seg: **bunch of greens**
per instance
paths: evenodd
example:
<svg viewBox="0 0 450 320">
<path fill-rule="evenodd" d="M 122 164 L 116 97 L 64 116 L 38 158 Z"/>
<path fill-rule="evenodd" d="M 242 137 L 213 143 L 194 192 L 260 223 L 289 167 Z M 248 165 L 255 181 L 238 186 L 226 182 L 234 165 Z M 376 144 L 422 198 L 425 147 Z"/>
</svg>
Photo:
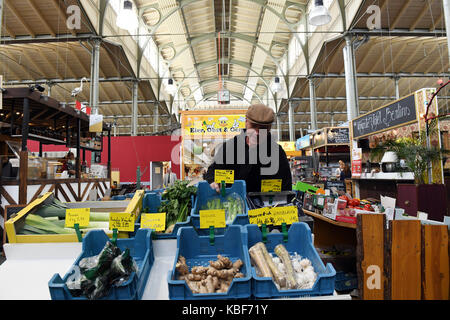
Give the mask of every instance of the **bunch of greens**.
<svg viewBox="0 0 450 320">
<path fill-rule="evenodd" d="M 191 199 L 192 196 L 196 195 L 198 189 L 194 186 L 188 186 L 189 181 L 176 181 L 173 185 L 169 187 L 163 192 L 162 197 L 162 202 L 157 212 L 166 212 L 166 227 L 167 225 L 166 233 L 171 233 L 174 225 L 178 222 L 182 222 L 186 221 L 188 215 L 192 208 Z"/>
</svg>

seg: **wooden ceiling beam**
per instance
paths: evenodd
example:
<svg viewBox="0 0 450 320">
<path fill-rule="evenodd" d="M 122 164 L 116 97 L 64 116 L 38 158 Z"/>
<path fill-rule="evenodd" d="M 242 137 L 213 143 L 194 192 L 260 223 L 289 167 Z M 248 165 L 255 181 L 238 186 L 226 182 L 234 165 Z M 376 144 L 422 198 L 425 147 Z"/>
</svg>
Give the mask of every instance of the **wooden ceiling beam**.
<svg viewBox="0 0 450 320">
<path fill-rule="evenodd" d="M 408 9 L 410 4 L 412 0 L 408 0 L 406 1 L 405 1 L 399 12 L 395 18 L 392 24 L 391 24 L 389 29 L 391 30 L 395 29 L 395 28 L 402 17 L 404 12 Z"/>
<path fill-rule="evenodd" d="M 53 29 L 50 25 L 47 20 L 42 14 L 35 2 L 38 0 L 30 0 L 28 3 L 39 18 L 40 20 L 45 26 L 49 32 L 53 37 L 56 37 L 56 34 Z"/>
<path fill-rule="evenodd" d="M 9 26 L 5 23 L 2 27 L 4 28 L 11 38 L 15 39 L 16 37 L 16 36 L 13 31 L 9 28 Z"/>
<path fill-rule="evenodd" d="M 35 32 L 32 29 L 20 14 L 17 10 L 12 4 L 11 1 L 6 1 L 5 3 L 7 8 L 8 8 L 27 31 L 31 37 L 35 38 L 36 36 Z"/>
<path fill-rule="evenodd" d="M 18 66 L 24 73 L 28 75 L 29 79 L 36 80 L 36 77 L 32 76 L 32 74 L 30 71 L 30 69 L 22 65 L 21 61 L 17 62 L 15 58 L 14 60 L 14 56 L 11 57 L 11 50 L 4 50 L 2 54 L 3 54 L 11 60 L 14 61 L 14 65 Z M 22 55 L 22 52 L 20 52 L 20 55 Z M 11 65 L 10 63 L 10 67 L 11 69 Z"/>
<path fill-rule="evenodd" d="M 430 29 L 431 32 L 435 31 L 436 27 L 439 25 L 443 18 L 443 14 L 441 13 L 439 17 L 434 21 L 434 24 Z"/>
<path fill-rule="evenodd" d="M 418 15 L 414 21 L 411 25 L 409 29 L 411 31 L 413 31 L 426 13 L 429 12 L 429 6 L 431 7 L 434 1 L 435 0 L 428 0 L 430 1 L 425 1 L 425 3 L 423 7 L 420 11 Z"/>
<path fill-rule="evenodd" d="M 59 73 L 57 68 L 55 64 L 53 63 L 55 62 L 54 60 L 52 61 L 48 58 L 47 54 L 49 49 L 47 44 L 44 45 L 40 44 L 36 44 L 34 45 L 36 48 L 38 53 L 42 59 L 46 61 L 49 66 L 53 69 L 55 75 L 61 79 L 64 79 L 64 77 Z M 43 48 L 45 48 L 45 54 L 43 49 Z"/>
</svg>

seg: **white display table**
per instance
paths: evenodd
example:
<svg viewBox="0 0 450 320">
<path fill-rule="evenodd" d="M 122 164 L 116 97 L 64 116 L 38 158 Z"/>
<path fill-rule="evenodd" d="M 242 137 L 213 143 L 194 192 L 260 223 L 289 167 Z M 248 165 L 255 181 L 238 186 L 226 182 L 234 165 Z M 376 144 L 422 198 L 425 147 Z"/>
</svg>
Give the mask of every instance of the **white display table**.
<svg viewBox="0 0 450 320">
<path fill-rule="evenodd" d="M 82 243 L 38 243 L 34 244 L 5 244 L 4 248 L 7 260 L 0 266 L 0 300 L 47 300 L 51 299 L 48 287 L 48 282 L 55 273 L 59 273 L 63 277 L 68 271 L 82 250 Z M 167 276 L 173 265 L 175 257 L 177 241 L 173 240 L 154 240 L 153 245 L 155 260 L 149 276 L 142 300 L 168 300 Z M 298 298 L 293 299 L 351 300 L 350 295 L 339 295 L 335 292 L 333 296 Z"/>
</svg>

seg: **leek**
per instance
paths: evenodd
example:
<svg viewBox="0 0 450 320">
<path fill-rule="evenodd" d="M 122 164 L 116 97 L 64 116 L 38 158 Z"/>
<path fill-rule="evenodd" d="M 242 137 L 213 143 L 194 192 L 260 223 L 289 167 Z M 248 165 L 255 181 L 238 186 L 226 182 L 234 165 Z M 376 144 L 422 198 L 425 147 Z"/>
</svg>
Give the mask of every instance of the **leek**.
<svg viewBox="0 0 450 320">
<path fill-rule="evenodd" d="M 98 221 L 109 222 L 109 216 L 110 216 L 109 212 L 92 212 L 91 210 L 90 215 L 90 221 Z"/>
<path fill-rule="evenodd" d="M 45 219 L 40 216 L 32 214 L 28 214 L 26 218 L 25 219 L 25 223 L 30 226 L 46 231 L 51 233 L 62 234 L 74 234 L 76 230 L 68 230 L 64 228 L 62 228 L 53 222 Z"/>
</svg>

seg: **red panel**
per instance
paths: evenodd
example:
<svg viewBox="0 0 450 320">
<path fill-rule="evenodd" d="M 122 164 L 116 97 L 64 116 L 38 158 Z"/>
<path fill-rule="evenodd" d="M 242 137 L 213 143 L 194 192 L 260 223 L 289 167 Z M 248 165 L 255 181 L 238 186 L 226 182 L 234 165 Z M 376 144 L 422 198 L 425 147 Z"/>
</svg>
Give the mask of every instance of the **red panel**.
<svg viewBox="0 0 450 320">
<path fill-rule="evenodd" d="M 180 164 L 179 164 L 181 137 L 163 136 L 139 136 L 135 137 L 127 136 L 122 136 L 118 137 L 111 137 L 111 168 L 120 170 L 120 182 L 136 182 L 136 174 L 137 166 L 140 166 L 141 173 L 145 171 L 140 182 L 149 182 L 150 178 L 150 161 L 172 161 L 172 170 L 180 179 Z M 104 137 L 103 151 L 101 159 L 103 164 L 106 165 L 108 160 L 108 138 Z M 43 152 L 50 151 L 69 151 L 64 146 L 44 145 Z M 31 152 L 39 152 L 39 143 L 35 141 L 28 141 L 28 147 Z M 89 166 L 91 157 L 91 152 L 86 151 L 86 159 Z"/>
</svg>

